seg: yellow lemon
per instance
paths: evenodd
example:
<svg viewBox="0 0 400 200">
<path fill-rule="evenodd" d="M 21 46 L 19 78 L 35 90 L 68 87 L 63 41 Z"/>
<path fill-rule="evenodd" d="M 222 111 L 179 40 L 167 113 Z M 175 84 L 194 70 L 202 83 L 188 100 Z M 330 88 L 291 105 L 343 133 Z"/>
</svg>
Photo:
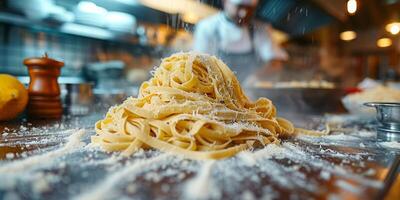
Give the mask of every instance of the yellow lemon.
<svg viewBox="0 0 400 200">
<path fill-rule="evenodd" d="M 10 75 L 4 74 L 0 74 L 0 121 L 11 120 L 18 116 L 25 108 L 28 102 L 28 93 L 26 89 L 22 83 L 16 78 Z"/>
</svg>

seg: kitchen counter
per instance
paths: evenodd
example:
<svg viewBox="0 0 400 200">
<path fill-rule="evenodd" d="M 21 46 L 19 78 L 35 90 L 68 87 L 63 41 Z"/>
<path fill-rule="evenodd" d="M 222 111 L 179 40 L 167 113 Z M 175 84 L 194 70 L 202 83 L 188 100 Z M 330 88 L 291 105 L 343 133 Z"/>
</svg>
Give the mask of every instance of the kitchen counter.
<svg viewBox="0 0 400 200">
<path fill-rule="evenodd" d="M 127 158 L 115 153 L 105 153 L 96 147 L 79 145 L 76 140 L 88 143 L 94 132 L 93 127 L 95 122 L 103 117 L 106 111 L 105 106 L 85 116 L 67 116 L 55 121 L 36 121 L 21 119 L 6 123 L 0 123 L 0 166 L 0 199 L 126 199 L 130 198 L 145 199 L 302 199 L 382 199 L 390 188 L 398 187 L 400 183 L 399 169 L 396 169 L 395 160 L 399 159 L 400 151 L 396 149 L 385 148 L 376 140 L 377 136 L 371 123 L 341 116 L 334 116 L 336 125 L 339 129 L 333 135 L 321 137 L 300 136 L 283 140 L 281 145 L 270 145 L 264 149 L 246 153 L 224 160 L 213 162 L 187 160 L 180 157 L 151 150 L 139 152 Z M 326 117 L 318 116 L 286 114 L 297 126 L 321 129 Z M 399 199 L 399 192 L 392 189 L 390 198 Z M 86 129 L 75 139 L 68 136 L 77 134 L 78 129 Z M 398 178 L 395 187 L 392 181 Z"/>
</svg>

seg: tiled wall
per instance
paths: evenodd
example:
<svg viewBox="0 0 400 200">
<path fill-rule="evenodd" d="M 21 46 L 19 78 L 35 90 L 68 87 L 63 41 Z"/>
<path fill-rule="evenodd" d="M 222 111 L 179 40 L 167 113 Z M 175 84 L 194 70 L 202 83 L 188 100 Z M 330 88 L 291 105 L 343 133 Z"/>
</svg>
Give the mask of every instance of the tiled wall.
<svg viewBox="0 0 400 200">
<path fill-rule="evenodd" d="M 149 49 L 141 46 L 116 42 L 99 40 L 70 35 L 66 35 L 57 33 L 46 32 L 46 33 L 25 28 L 0 24 L 0 73 L 7 73 L 15 75 L 27 75 L 27 70 L 23 63 L 24 58 L 42 56 L 46 52 L 52 58 L 65 62 L 65 66 L 62 70 L 62 76 L 79 76 L 82 72 L 82 68 L 88 63 L 103 60 L 109 53 L 113 54 L 113 58 L 119 57 L 115 54 L 133 54 L 138 55 L 151 53 Z"/>
</svg>

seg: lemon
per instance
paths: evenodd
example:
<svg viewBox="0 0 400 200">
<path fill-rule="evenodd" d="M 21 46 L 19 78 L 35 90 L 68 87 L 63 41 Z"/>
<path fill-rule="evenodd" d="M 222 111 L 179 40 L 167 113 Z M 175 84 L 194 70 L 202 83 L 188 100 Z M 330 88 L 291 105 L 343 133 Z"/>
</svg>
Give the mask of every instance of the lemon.
<svg viewBox="0 0 400 200">
<path fill-rule="evenodd" d="M 22 83 L 16 78 L 10 75 L 4 74 L 0 74 L 0 121 L 11 120 L 18 116 L 25 108 L 28 102 L 28 93 L 26 89 Z"/>
</svg>

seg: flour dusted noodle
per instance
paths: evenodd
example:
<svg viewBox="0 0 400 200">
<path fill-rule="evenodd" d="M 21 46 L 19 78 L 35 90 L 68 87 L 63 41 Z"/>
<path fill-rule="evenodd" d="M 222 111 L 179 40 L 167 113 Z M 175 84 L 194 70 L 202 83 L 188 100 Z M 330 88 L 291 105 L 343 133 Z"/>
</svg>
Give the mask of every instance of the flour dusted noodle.
<svg viewBox="0 0 400 200">
<path fill-rule="evenodd" d="M 279 137 L 291 135 L 295 132 L 293 125 L 289 121 L 276 117 L 276 109 L 270 100 L 263 97 L 252 103 L 246 96 L 233 72 L 220 60 L 213 56 L 193 53 L 177 53 L 163 60 L 151 79 L 143 83 L 140 88 L 138 98 L 129 97 L 125 102 L 118 106 L 110 108 L 105 118 L 97 122 L 95 126 L 97 135 L 92 137 L 92 142 L 97 143 L 107 151 L 121 151 L 128 155 L 141 148 L 155 148 L 163 151 L 177 153 L 193 159 L 219 159 L 229 157 L 247 149 L 279 142 Z"/>
</svg>

